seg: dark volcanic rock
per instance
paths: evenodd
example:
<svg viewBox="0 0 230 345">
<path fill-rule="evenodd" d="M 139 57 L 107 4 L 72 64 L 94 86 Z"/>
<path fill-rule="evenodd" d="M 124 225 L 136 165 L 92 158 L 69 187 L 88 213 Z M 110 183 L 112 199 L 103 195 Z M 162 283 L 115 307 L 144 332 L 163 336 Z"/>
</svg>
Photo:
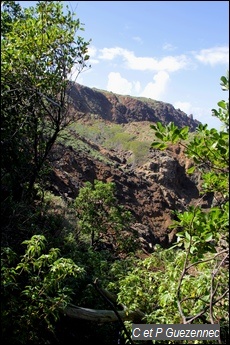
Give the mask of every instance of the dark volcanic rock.
<svg viewBox="0 0 230 345">
<path fill-rule="evenodd" d="M 51 177 L 50 175 L 52 190 L 56 195 L 60 195 L 67 199 L 74 199 L 78 194 L 80 188 L 84 186 L 84 182 L 88 181 L 92 182 L 96 179 L 106 182 L 115 182 L 117 191 L 117 197 L 121 203 L 134 215 L 136 223 L 135 230 L 139 230 L 139 234 L 145 244 L 143 245 L 145 249 L 151 251 L 156 243 L 160 243 L 164 246 L 168 246 L 175 238 L 175 234 L 169 227 L 172 222 L 174 215 L 172 211 L 177 210 L 184 210 L 190 204 L 196 203 L 199 197 L 199 192 L 195 183 L 189 179 L 185 172 L 185 159 L 182 159 L 183 151 L 178 155 L 173 150 L 164 152 L 156 150 L 149 152 L 149 162 L 140 167 L 129 169 L 127 164 L 121 160 L 119 161 L 117 152 L 107 150 L 98 146 L 98 151 L 107 158 L 107 163 L 93 158 L 83 152 L 75 150 L 62 144 L 59 144 L 54 147 L 50 160 L 53 170 Z"/>
</svg>

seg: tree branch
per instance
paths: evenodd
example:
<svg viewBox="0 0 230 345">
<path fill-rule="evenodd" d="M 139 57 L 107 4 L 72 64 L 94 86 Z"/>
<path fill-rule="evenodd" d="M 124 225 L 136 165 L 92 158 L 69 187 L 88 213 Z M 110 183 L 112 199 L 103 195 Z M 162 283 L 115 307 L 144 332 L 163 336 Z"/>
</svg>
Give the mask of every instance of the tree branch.
<svg viewBox="0 0 230 345">
<path fill-rule="evenodd" d="M 70 305 L 66 307 L 67 308 L 61 310 L 62 313 L 72 318 L 82 319 L 90 321 L 98 322 L 102 323 L 111 322 L 115 322 L 119 321 L 117 316 L 113 310 L 101 310 L 86 308 L 84 308 L 70 304 Z M 138 311 L 131 311 L 128 313 L 125 311 L 117 311 L 118 314 L 122 321 L 131 321 L 134 323 L 141 323 L 141 321 L 145 315 L 145 314 L 137 310 Z"/>
</svg>

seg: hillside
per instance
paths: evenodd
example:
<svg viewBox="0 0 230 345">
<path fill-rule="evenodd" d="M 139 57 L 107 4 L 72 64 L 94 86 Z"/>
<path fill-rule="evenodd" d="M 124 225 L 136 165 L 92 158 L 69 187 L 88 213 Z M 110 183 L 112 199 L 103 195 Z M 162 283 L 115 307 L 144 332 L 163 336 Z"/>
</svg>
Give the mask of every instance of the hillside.
<svg viewBox="0 0 230 345">
<path fill-rule="evenodd" d="M 175 119 L 175 123 L 179 126 L 189 126 L 193 132 L 199 122 L 193 120 L 181 111 L 175 109 L 172 105 L 145 99 L 117 95 L 108 92 L 92 89 L 75 84 L 72 90 L 71 94 L 78 119 L 63 132 L 59 141 L 55 146 L 50 156 L 50 160 L 53 170 L 51 178 L 52 191 L 57 195 L 61 195 L 68 200 L 73 200 L 78 195 L 79 189 L 83 186 L 85 181 L 99 180 L 116 183 L 118 200 L 134 215 L 136 222 L 135 226 L 142 238 L 144 248 L 148 251 L 152 250 L 154 244 L 159 243 L 165 246 L 169 245 L 175 237 L 169 227 L 174 216 L 172 212 L 176 209 L 183 210 L 189 205 L 199 202 L 199 176 L 186 176 L 186 169 L 191 163 L 186 159 L 181 146 L 172 146 L 167 151 L 151 150 L 151 143 L 154 139 L 154 132 L 149 125 L 157 120 L 166 123 Z M 210 205 L 211 200 L 201 200 L 205 208 Z"/>
</svg>

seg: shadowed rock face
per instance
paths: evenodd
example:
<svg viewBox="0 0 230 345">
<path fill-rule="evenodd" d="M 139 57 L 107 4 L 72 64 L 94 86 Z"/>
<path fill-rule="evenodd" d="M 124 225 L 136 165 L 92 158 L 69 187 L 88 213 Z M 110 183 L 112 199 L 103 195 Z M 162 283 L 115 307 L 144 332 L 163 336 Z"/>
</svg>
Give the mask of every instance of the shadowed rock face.
<svg viewBox="0 0 230 345">
<path fill-rule="evenodd" d="M 185 160 L 183 152 L 176 154 L 174 149 L 163 151 L 155 150 L 149 153 L 149 160 L 145 165 L 130 168 L 122 154 L 113 151 L 109 151 L 99 146 L 97 147 L 98 151 L 106 157 L 106 163 L 88 156 L 83 152 L 75 150 L 62 144 L 57 144 L 54 149 L 50 159 L 53 170 L 50 177 L 53 192 L 57 195 L 61 195 L 66 198 L 74 199 L 78 194 L 80 188 L 84 186 L 84 182 L 88 181 L 92 182 L 96 179 L 106 182 L 115 182 L 117 190 L 117 197 L 121 203 L 134 215 L 136 223 L 133 227 L 138 231 L 145 249 L 151 252 L 156 242 L 166 247 L 170 245 L 175 239 L 175 233 L 169 227 L 174 217 L 172 210 L 184 210 L 189 205 L 196 204 L 199 200 L 199 190 L 197 184 L 188 178 L 185 172 Z M 202 201 L 204 207 L 208 207 L 211 200 Z"/>
</svg>

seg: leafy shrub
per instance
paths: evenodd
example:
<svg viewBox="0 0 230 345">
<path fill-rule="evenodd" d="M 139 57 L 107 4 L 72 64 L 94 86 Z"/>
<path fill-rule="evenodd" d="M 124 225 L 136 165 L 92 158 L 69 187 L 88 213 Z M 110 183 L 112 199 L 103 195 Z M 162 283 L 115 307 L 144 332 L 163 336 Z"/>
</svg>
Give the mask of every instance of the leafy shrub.
<svg viewBox="0 0 230 345">
<path fill-rule="evenodd" d="M 84 271 L 81 267 L 77 266 L 71 259 L 60 257 L 60 250 L 57 248 L 46 249 L 47 244 L 44 236 L 40 235 L 35 235 L 29 240 L 23 242 L 27 247 L 20 261 L 15 253 L 9 248 L 2 248 L 1 270 L 2 284 L 1 298 L 2 304 L 2 338 L 7 343 L 24 344 L 31 343 L 42 344 L 46 343 L 47 339 L 52 339 L 55 329 L 55 323 L 59 318 L 60 311 L 64 309 L 71 300 L 73 281 L 71 277 L 75 279 L 81 277 Z"/>
</svg>

